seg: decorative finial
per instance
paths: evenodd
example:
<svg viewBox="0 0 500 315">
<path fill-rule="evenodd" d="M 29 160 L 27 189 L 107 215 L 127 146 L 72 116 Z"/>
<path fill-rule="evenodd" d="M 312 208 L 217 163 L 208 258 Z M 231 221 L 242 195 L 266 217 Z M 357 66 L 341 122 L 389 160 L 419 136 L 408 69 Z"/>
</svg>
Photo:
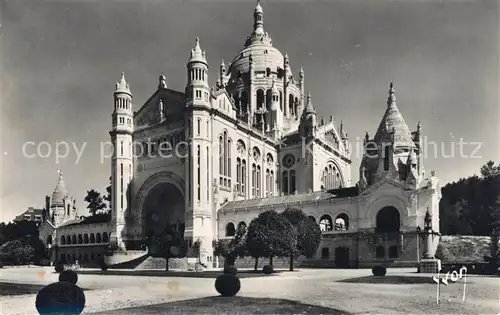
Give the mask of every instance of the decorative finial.
<svg viewBox="0 0 500 315">
<path fill-rule="evenodd" d="M 221 59 L 221 67 L 225 67 L 225 64 L 224 59 Z"/>
<path fill-rule="evenodd" d="M 167 88 L 166 78 L 162 73 L 159 77 L 159 88 Z"/>
<path fill-rule="evenodd" d="M 421 123 L 419 120 L 417 123 L 417 131 L 420 132 L 421 132 Z"/>
<path fill-rule="evenodd" d="M 200 46 L 199 41 L 199 37 L 196 37 L 196 46 L 199 47 Z"/>
<path fill-rule="evenodd" d="M 387 105 L 390 106 L 390 105 L 395 103 L 396 102 L 395 91 L 393 82 L 390 83 L 389 96 L 387 101 Z"/>
<path fill-rule="evenodd" d="M 330 117 L 330 122 L 333 122 L 333 118 L 335 117 L 331 116 Z"/>
<path fill-rule="evenodd" d="M 309 103 L 311 100 L 311 93 L 312 92 L 308 91 L 307 102 Z"/>
</svg>

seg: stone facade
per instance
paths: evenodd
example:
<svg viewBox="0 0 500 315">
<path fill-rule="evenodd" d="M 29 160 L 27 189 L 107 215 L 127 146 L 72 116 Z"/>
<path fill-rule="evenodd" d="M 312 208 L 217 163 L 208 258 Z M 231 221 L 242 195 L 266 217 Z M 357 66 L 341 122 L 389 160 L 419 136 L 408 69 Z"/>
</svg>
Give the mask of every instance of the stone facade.
<svg viewBox="0 0 500 315">
<path fill-rule="evenodd" d="M 432 230 L 439 232 L 439 183 L 434 173 L 425 173 L 423 162 L 422 133 L 420 122 L 414 132 L 410 131 L 396 104 L 395 91 L 391 83 L 384 116 L 373 138 L 366 135 L 364 144 L 368 151 L 359 168 L 360 181 L 354 185 L 351 181 L 351 145 L 342 122 L 318 119 L 310 93 L 305 93 L 305 71 L 301 68 L 296 74 L 292 69 L 290 58 L 274 47 L 270 36 L 264 29 L 264 12 L 258 4 L 254 12 L 254 26 L 244 45 L 228 66 L 222 60 L 215 85 L 209 85 L 207 58 L 198 38 L 190 53 L 187 65 L 187 84 L 183 92 L 168 89 L 165 75 L 160 75 L 156 92 L 138 109 L 134 112 L 133 96 L 124 74 L 116 85 L 110 135 L 115 149 L 111 164 L 112 182 L 112 218 L 110 228 L 110 243 L 117 254 L 113 261 L 124 252 L 135 251 L 148 245 L 152 235 L 159 232 L 165 225 L 176 224 L 190 244 L 201 240 L 201 261 L 209 266 L 214 263 L 212 240 L 231 238 L 239 225 L 247 224 L 261 212 L 270 209 L 281 211 L 288 207 L 300 208 L 320 224 L 324 236 L 317 254 L 309 263 L 319 263 L 340 267 L 368 266 L 382 262 L 416 263 L 418 246 L 416 228 L 422 226 L 426 211 L 432 214 Z"/>
<path fill-rule="evenodd" d="M 105 216 L 90 217 L 86 218 L 78 215 L 78 211 L 75 205 L 74 199 L 69 193 L 65 184 L 62 172 L 60 172 L 58 182 L 52 196 L 46 196 L 46 204 L 43 214 L 42 222 L 39 229 L 39 237 L 50 250 L 50 258 L 51 262 L 62 261 L 72 263 L 76 261 L 83 265 L 95 264 L 99 258 L 103 258 L 105 250 L 109 245 L 109 239 L 111 228 L 111 223 L 107 222 Z"/>
</svg>

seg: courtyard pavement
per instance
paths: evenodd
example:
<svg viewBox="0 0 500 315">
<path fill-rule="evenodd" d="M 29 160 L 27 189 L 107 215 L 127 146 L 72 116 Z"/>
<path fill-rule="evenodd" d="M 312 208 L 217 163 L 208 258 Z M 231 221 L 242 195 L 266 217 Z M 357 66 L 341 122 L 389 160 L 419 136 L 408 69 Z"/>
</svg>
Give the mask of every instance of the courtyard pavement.
<svg viewBox="0 0 500 315">
<path fill-rule="evenodd" d="M 467 280 L 466 301 L 462 302 L 463 285 L 461 281 L 447 286 L 441 285 L 440 304 L 436 303 L 436 285 L 431 283 L 417 284 L 375 284 L 338 282 L 342 280 L 370 276 L 372 270 L 366 269 L 343 270 L 337 269 L 303 269 L 298 271 L 265 277 L 241 279 L 241 289 L 238 295 L 248 297 L 267 297 L 287 299 L 346 311 L 359 314 L 500 314 L 500 279 L 496 277 L 469 276 Z M 86 307 L 83 314 L 102 312 L 113 314 L 112 310 L 137 306 L 137 314 L 141 314 L 141 307 L 151 305 L 218 295 L 214 288 L 214 279 L 170 277 L 114 276 L 92 275 L 79 275 L 78 285 L 83 288 L 92 290 L 86 292 Z M 47 284 L 57 281 L 58 274 L 53 273 L 53 268 L 0 268 L 0 282 L 39 284 Z M 18 296 L 0 296 L 0 314 L 37 314 L 34 305 L 36 294 Z M 415 274 L 414 269 L 388 269 L 387 276 L 395 275 L 418 276 L 431 278 L 432 275 Z M 165 305 L 165 313 L 168 313 L 168 305 Z"/>
</svg>

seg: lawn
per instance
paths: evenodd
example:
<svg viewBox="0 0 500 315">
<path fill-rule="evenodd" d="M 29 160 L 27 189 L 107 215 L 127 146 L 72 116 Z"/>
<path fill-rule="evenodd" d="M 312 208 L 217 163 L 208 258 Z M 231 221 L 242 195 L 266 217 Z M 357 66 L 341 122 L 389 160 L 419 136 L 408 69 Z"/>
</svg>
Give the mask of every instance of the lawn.
<svg viewBox="0 0 500 315">
<path fill-rule="evenodd" d="M 263 298 L 235 297 L 224 297 L 218 296 L 216 297 L 210 297 L 152 305 L 114 310 L 96 313 L 102 315 L 114 315 L 173 314 L 229 314 L 233 315 L 242 314 L 313 314 L 352 315 L 350 313 L 330 308 L 300 303 L 295 301 L 280 299 Z"/>
<path fill-rule="evenodd" d="M 168 277 L 177 277 L 200 278 L 210 278 L 214 279 L 224 273 L 221 271 L 212 271 L 214 270 L 206 271 L 195 272 L 183 271 L 175 271 L 153 270 L 111 270 L 104 271 L 98 270 L 78 270 L 77 274 L 105 275 L 136 276 Z M 270 275 L 266 275 L 259 271 L 247 270 L 238 271 L 238 278 L 248 278 L 263 277 L 274 276 L 280 273 L 280 271 L 275 271 L 275 273 Z"/>
<path fill-rule="evenodd" d="M 406 275 L 404 276 L 395 276 L 387 275 L 385 276 L 370 276 L 351 278 L 338 281 L 337 282 L 351 283 L 374 284 L 433 284 L 437 284 L 433 280 L 431 276 L 427 277 Z M 467 284 L 473 284 L 473 282 L 470 282 L 467 278 Z M 463 279 L 459 282 L 454 283 L 463 283 Z M 449 281 L 447 282 L 452 284 L 455 282 Z M 441 279 L 442 277 L 445 275 L 441 275 Z"/>
</svg>

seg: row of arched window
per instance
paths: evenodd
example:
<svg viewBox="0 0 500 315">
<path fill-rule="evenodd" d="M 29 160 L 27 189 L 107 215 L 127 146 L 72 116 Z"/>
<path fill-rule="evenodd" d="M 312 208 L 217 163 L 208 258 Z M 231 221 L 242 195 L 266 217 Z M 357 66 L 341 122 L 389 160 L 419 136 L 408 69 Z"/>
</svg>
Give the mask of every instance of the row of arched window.
<svg viewBox="0 0 500 315">
<path fill-rule="evenodd" d="M 61 245 L 89 244 L 109 243 L 109 237 L 108 233 L 104 232 L 102 234 L 100 233 L 95 233 L 97 234 L 92 233 L 88 234 L 86 233 L 82 235 L 83 234 L 73 235 L 64 235 L 60 237 Z"/>
<path fill-rule="evenodd" d="M 288 106 L 284 107 L 283 91 L 279 91 L 279 102 L 281 111 L 288 116 L 294 116 L 298 117 L 301 113 L 299 113 L 299 98 L 290 93 L 288 99 Z M 259 109 L 270 108 L 272 101 L 272 90 L 268 88 L 266 92 L 262 89 L 258 89 L 256 92 L 256 108 Z M 248 92 L 245 90 L 233 93 L 233 98 L 236 105 L 240 110 L 242 112 L 248 112 L 249 102 Z"/>
<path fill-rule="evenodd" d="M 63 254 L 65 253 L 60 254 L 58 261 L 62 261 L 68 263 L 73 263 L 77 261 L 78 259 L 79 263 L 82 263 L 91 262 L 95 259 L 101 257 L 100 253 L 95 254 L 91 252 L 90 254 L 86 253 L 81 254 L 80 252 L 77 256 L 77 254 Z"/>
<path fill-rule="evenodd" d="M 226 225 L 225 230 L 225 235 L 226 237 L 230 237 L 235 236 L 236 232 L 241 229 L 246 229 L 247 226 L 245 222 L 243 221 L 240 221 L 236 227 L 235 224 L 231 222 Z"/>
</svg>

